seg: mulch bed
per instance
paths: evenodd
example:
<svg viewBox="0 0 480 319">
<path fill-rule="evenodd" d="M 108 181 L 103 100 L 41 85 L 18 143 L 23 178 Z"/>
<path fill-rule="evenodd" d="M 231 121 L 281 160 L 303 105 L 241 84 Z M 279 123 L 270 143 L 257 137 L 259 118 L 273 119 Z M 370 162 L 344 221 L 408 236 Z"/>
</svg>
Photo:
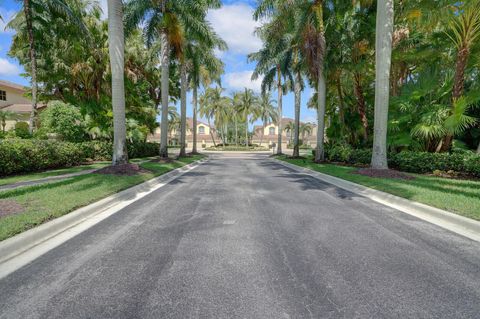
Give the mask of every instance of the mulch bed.
<svg viewBox="0 0 480 319">
<path fill-rule="evenodd" d="M 0 218 L 3 217 L 15 214 L 22 213 L 25 209 L 24 207 L 15 201 L 11 200 L 0 200 Z"/>
<path fill-rule="evenodd" d="M 364 168 L 360 168 L 352 173 L 370 177 L 379 178 L 401 179 L 404 180 L 411 180 L 415 179 L 415 177 L 399 171 L 388 169 L 378 169 Z"/>
<path fill-rule="evenodd" d="M 98 170 L 94 172 L 98 174 L 114 175 L 131 176 L 149 172 L 149 171 L 142 168 L 139 165 L 135 164 L 128 163 L 126 164 L 119 165 L 113 166 L 109 166 Z"/>
</svg>

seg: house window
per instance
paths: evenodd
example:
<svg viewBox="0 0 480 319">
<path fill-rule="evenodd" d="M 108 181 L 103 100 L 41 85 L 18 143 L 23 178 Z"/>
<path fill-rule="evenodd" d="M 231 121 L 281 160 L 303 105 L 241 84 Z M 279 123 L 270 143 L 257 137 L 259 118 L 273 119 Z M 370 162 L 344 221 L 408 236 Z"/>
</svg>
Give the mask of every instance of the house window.
<svg viewBox="0 0 480 319">
<path fill-rule="evenodd" d="M 7 101 L 6 92 L 7 91 L 0 90 L 0 101 Z"/>
<path fill-rule="evenodd" d="M 275 135 L 275 127 L 270 127 L 269 130 L 269 135 Z"/>
<path fill-rule="evenodd" d="M 205 134 L 205 127 L 203 126 L 199 126 L 198 129 L 198 133 L 201 134 Z"/>
</svg>

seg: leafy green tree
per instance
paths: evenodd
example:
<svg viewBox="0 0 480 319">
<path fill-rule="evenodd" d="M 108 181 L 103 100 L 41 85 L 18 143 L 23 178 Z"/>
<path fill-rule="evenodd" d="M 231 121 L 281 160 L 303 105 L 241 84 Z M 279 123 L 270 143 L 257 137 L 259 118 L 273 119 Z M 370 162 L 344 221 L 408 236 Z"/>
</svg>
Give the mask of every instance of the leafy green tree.
<svg viewBox="0 0 480 319">
<path fill-rule="evenodd" d="M 79 142 L 85 140 L 85 129 L 82 116 L 78 108 L 69 104 L 64 103 L 60 101 L 51 101 L 45 110 L 41 112 L 40 116 L 41 130 L 45 131 L 45 133 L 55 133 L 63 140 L 73 142 Z"/>
<path fill-rule="evenodd" d="M 245 88 L 241 94 L 236 95 L 237 99 L 234 102 L 238 111 L 242 114 L 243 119 L 245 122 L 245 145 L 247 148 L 249 144 L 248 123 L 252 122 L 252 118 L 258 117 L 260 108 L 260 102 L 258 96 L 250 89 Z"/>
<path fill-rule="evenodd" d="M 276 102 L 274 99 L 273 101 L 269 92 L 264 92 L 266 93 L 262 93 L 258 105 L 258 109 L 253 120 L 254 121 L 260 119 L 262 122 L 262 132 L 260 142 L 260 147 L 262 145 L 264 134 L 265 127 L 268 122 L 278 123 L 279 122 L 277 117 L 278 113 L 274 105 Z"/>
</svg>

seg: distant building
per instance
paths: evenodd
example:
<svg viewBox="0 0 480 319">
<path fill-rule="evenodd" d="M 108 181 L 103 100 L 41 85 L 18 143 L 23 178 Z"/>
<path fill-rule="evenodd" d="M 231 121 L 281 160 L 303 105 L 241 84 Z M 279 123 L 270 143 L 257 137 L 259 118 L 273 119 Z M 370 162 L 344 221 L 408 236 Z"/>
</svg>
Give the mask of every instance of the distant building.
<svg viewBox="0 0 480 319">
<path fill-rule="evenodd" d="M 207 124 L 201 121 L 197 121 L 197 148 L 200 149 L 203 147 L 209 147 L 214 145 L 212 138 L 212 134 L 216 144 L 221 143 L 220 137 L 218 135 L 214 127 L 211 127 Z M 187 148 L 192 148 L 193 142 L 193 118 L 187 118 L 187 125 L 186 136 Z M 169 133 L 168 139 L 169 141 L 169 145 L 179 145 L 180 137 L 180 130 L 179 128 L 170 132 Z M 147 141 L 152 142 L 160 142 L 161 134 L 161 129 L 157 128 L 154 134 L 152 134 L 147 137 Z"/>
<path fill-rule="evenodd" d="M 31 101 L 29 98 L 25 97 L 26 90 L 29 89 L 21 85 L 4 80 L 0 80 L 0 111 L 8 111 L 14 114 L 11 119 L 7 120 L 5 130 L 7 131 L 15 127 L 16 122 L 28 122 L 32 108 Z M 45 106 L 39 103 L 38 108 L 40 109 Z"/>
<path fill-rule="evenodd" d="M 274 143 L 277 144 L 278 140 L 279 128 L 277 124 L 273 123 L 267 123 L 264 128 L 262 125 L 254 126 L 254 134 L 252 140 L 253 144 L 260 144 L 261 141 L 263 146 L 270 146 Z M 290 118 L 282 118 L 282 132 L 279 133 L 282 134 L 282 148 L 286 148 L 289 143 L 293 140 L 294 131 L 289 131 L 285 129 L 290 122 L 294 124 L 295 120 Z M 313 148 L 317 147 L 316 146 L 317 126 L 316 124 L 300 122 L 300 125 L 307 124 L 311 125 L 311 132 L 304 135 L 303 140 L 303 145 L 307 145 Z M 302 134 L 300 134 L 300 139 L 302 139 Z M 263 131 L 263 137 L 262 134 L 262 129 Z"/>
</svg>

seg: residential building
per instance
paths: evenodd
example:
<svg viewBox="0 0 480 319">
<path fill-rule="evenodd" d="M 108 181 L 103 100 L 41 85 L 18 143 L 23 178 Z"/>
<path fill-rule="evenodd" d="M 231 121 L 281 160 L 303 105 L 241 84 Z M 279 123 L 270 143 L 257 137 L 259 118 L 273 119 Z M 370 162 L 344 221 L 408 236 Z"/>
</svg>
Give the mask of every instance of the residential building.
<svg viewBox="0 0 480 319">
<path fill-rule="evenodd" d="M 24 86 L 4 80 L 0 80 L 0 111 L 7 111 L 12 113 L 12 116 L 6 121 L 5 132 L 15 127 L 15 124 L 20 121 L 28 122 L 30 115 L 32 109 L 31 100 L 25 96 L 26 90 Z M 39 103 L 39 110 L 45 106 Z"/>
<path fill-rule="evenodd" d="M 221 143 L 220 137 L 218 135 L 214 127 L 212 127 L 202 121 L 197 121 L 197 149 L 213 146 L 214 144 L 213 140 L 215 139 L 215 143 Z M 193 142 L 193 118 L 187 118 L 187 125 L 186 136 L 187 148 L 192 148 Z M 179 145 L 180 137 L 180 128 L 177 128 L 169 132 L 169 145 Z M 155 130 L 155 133 L 148 136 L 146 141 L 153 142 L 159 142 L 161 135 L 161 131 L 160 127 Z M 212 141 L 212 134 L 214 136 Z"/>
<path fill-rule="evenodd" d="M 254 127 L 254 134 L 252 140 L 253 144 L 260 144 L 271 147 L 274 143 L 276 145 L 278 141 L 279 128 L 277 124 L 273 123 L 269 123 L 264 126 L 260 125 Z M 293 136 L 294 132 L 286 129 L 289 123 L 294 123 L 296 120 L 289 118 L 282 118 L 282 132 L 279 133 L 282 134 L 282 148 L 286 149 L 289 144 L 293 143 Z M 303 140 L 303 145 L 309 146 L 313 148 L 316 147 L 317 125 L 310 123 L 300 122 L 300 126 L 307 124 L 311 125 L 311 132 L 306 132 L 303 137 L 300 132 L 300 139 Z"/>
</svg>

